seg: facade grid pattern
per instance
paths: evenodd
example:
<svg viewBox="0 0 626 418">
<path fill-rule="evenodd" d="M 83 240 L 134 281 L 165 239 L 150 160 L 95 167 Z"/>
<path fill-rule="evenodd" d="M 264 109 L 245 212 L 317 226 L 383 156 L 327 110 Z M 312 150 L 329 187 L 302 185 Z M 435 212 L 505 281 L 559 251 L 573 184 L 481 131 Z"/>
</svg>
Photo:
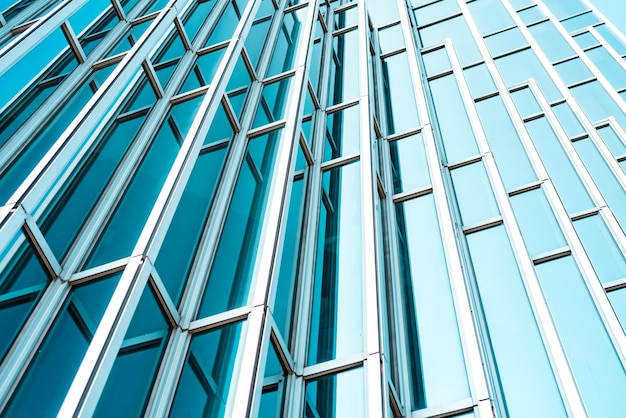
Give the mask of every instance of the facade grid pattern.
<svg viewBox="0 0 626 418">
<path fill-rule="evenodd" d="M 626 54 L 626 38 L 586 0 L 10 0 L 0 7 L 0 416 L 394 417 L 621 417 L 626 409 Z"/>
</svg>

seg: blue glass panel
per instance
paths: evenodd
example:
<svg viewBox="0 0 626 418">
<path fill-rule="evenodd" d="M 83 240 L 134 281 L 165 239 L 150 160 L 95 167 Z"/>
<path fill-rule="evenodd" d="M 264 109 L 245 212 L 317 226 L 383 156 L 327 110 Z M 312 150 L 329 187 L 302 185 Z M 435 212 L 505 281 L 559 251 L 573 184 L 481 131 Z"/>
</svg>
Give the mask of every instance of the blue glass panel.
<svg viewBox="0 0 626 418">
<path fill-rule="evenodd" d="M 622 395 L 626 389 L 626 373 L 606 331 L 592 299 L 572 257 L 569 256 L 541 264 L 535 267 L 541 286 L 572 371 L 589 415 L 595 417 L 616 417 L 621 415 L 626 408 L 626 399 Z"/>
<path fill-rule="evenodd" d="M 332 46 L 329 83 L 328 106 L 353 100 L 359 98 L 359 76 L 360 72 L 359 67 L 358 53 L 359 41 L 357 29 L 334 37 Z"/>
<path fill-rule="evenodd" d="M 360 176 L 360 163 L 356 162 L 324 172 L 322 180 L 323 185 L 320 206 L 321 213 L 318 224 L 316 265 L 313 286 L 313 295 L 307 364 L 313 364 L 361 352 L 363 346 L 362 289 L 361 213 Z"/>
<path fill-rule="evenodd" d="M 606 126 L 596 130 L 611 152 L 615 157 L 619 157 L 626 154 L 626 146 L 623 141 L 616 133 L 614 129 L 610 126 Z"/>
<path fill-rule="evenodd" d="M 297 271 L 299 248 L 298 238 L 300 233 L 301 217 L 303 196 L 304 180 L 294 180 L 289 203 L 289 208 L 286 223 L 286 229 L 282 249 L 282 254 L 280 260 L 280 267 L 276 291 L 276 295 L 272 311 L 276 324 L 284 339 L 287 340 L 290 336 L 292 316 L 293 311 L 298 288 L 296 279 L 297 277 Z"/>
<path fill-rule="evenodd" d="M 463 74 L 470 91 L 471 96 L 475 99 L 496 91 L 496 87 L 494 83 L 491 74 L 484 63 L 464 69 Z"/>
<path fill-rule="evenodd" d="M 573 138 L 586 132 L 584 128 L 572 110 L 567 102 L 556 105 L 552 105 L 552 109 L 556 116 L 569 138 Z"/>
<path fill-rule="evenodd" d="M 453 0 L 442 0 L 444 1 L 435 2 L 414 10 L 415 19 L 419 27 L 445 18 L 453 14 L 460 13 L 460 9 L 458 3 Z"/>
<path fill-rule="evenodd" d="M 574 146 L 609 207 L 615 216 L 622 229 L 626 231 L 626 193 L 607 164 L 589 138 L 574 142 Z"/>
<path fill-rule="evenodd" d="M 31 417 L 45 415 L 55 416 L 64 399 L 90 343 L 111 296 L 118 281 L 119 275 L 90 282 L 73 289 L 40 346 L 36 354 L 3 413 L 4 417 Z M 50 376 L 54 376 L 54 384 L 51 384 Z"/>
<path fill-rule="evenodd" d="M 514 25 L 514 23 L 511 17 L 500 0 L 479 0 L 468 3 L 468 7 L 482 35 L 484 36 Z"/>
<path fill-rule="evenodd" d="M 581 0 L 570 0 L 566 1 L 558 0 L 544 0 L 544 2 L 555 15 L 559 19 L 563 19 L 576 14 L 580 13 L 588 9 L 586 6 Z"/>
<path fill-rule="evenodd" d="M 439 224 L 432 194 L 396 204 L 396 217 L 399 246 L 399 256 L 404 304 L 403 308 L 406 320 L 406 340 L 408 347 L 412 410 L 446 404 L 469 396 L 469 388 L 459 333 L 448 275 Z"/>
<path fill-rule="evenodd" d="M 593 77 L 592 73 L 582 61 L 580 58 L 576 58 L 563 62 L 554 66 L 563 81 L 566 85 L 570 85 Z"/>
<path fill-rule="evenodd" d="M 227 149 L 223 147 L 200 154 L 194 166 L 166 235 L 155 264 L 161 278 L 172 299 L 177 305 L 180 300 L 186 279 L 192 264 L 213 197 L 214 192 L 222 167 Z"/>
<path fill-rule="evenodd" d="M 621 288 L 616 290 L 615 290 L 608 293 L 608 297 L 619 320 L 622 327 L 622 329 L 626 330 L 626 288 Z"/>
<path fill-rule="evenodd" d="M 503 182 L 507 190 L 511 190 L 529 183 L 537 179 L 518 134 L 500 96 L 496 96 L 476 103 L 477 109 L 482 126 Z"/>
<path fill-rule="evenodd" d="M 351 155 L 359 152 L 360 148 L 360 105 L 356 105 L 327 115 L 326 124 L 326 145 L 324 153 L 324 161 L 326 161 L 343 156 Z"/>
<path fill-rule="evenodd" d="M 567 417 L 559 392 L 523 283 L 512 249 L 503 226 L 499 226 L 467 235 L 467 239 L 474 272 L 487 325 L 493 354 L 496 364 L 496 371 L 505 399 L 506 409 L 511 417 Z M 497 255 L 493 252 L 497 247 Z"/>
<path fill-rule="evenodd" d="M 482 160 L 477 162 L 451 170 L 451 176 L 454 187 L 454 191 L 460 212 L 463 226 L 467 226 L 474 225 L 495 217 L 499 215 L 498 207 L 494 197 L 490 182 L 484 167 Z"/>
<path fill-rule="evenodd" d="M 619 37 L 605 24 L 599 25 L 594 27 L 600 34 L 618 54 L 622 55 L 626 54 L 626 43 Z"/>
<path fill-rule="evenodd" d="M 194 335 L 188 352 L 169 415 L 173 417 L 193 417 L 214 418 L 223 417 L 230 387 L 242 328 L 242 323 L 234 323 L 206 333 Z"/>
<path fill-rule="evenodd" d="M 426 75 L 429 77 L 442 73 L 446 71 L 451 70 L 451 64 L 447 52 L 445 48 L 442 48 L 422 54 L 424 65 L 426 71 Z"/>
<path fill-rule="evenodd" d="M 413 84 L 406 53 L 401 53 L 382 60 L 382 72 L 384 85 L 385 99 L 385 108 L 387 116 L 387 133 L 390 134 L 405 132 L 420 125 L 415 98 L 413 91 Z"/>
<path fill-rule="evenodd" d="M 542 109 L 533 93 L 530 88 L 522 88 L 511 93 L 511 96 L 518 111 L 521 117 L 524 118 L 541 113 L 543 113 L 543 109 Z"/>
<path fill-rule="evenodd" d="M 404 47 L 405 46 L 404 37 L 402 31 L 402 26 L 400 24 L 380 29 L 378 33 L 378 38 L 380 53 L 383 54 L 395 51 Z"/>
<path fill-rule="evenodd" d="M 538 6 L 535 6 L 519 11 L 518 14 L 522 21 L 528 26 L 535 23 L 547 18 L 545 14 L 540 10 Z"/>
<path fill-rule="evenodd" d="M 590 208 L 595 207 L 564 149 L 552 128 L 545 117 L 528 121 L 525 125 L 549 175 L 554 185 L 565 208 L 570 215 Z"/>
<path fill-rule="evenodd" d="M 546 198 L 541 189 L 535 189 L 511 197 L 511 202 L 514 212 L 528 251 L 532 257 L 565 246 L 566 242 L 562 234 L 559 226 Z"/>
<path fill-rule="evenodd" d="M 626 126 L 626 117 L 621 110 L 598 81 L 593 81 L 570 89 L 571 93 L 578 102 L 586 114 L 593 123 L 607 118 L 613 115 L 622 126 Z"/>
<path fill-rule="evenodd" d="M 571 33 L 575 32 L 581 29 L 586 28 L 600 22 L 599 18 L 591 11 L 586 13 L 570 18 L 561 22 L 565 28 L 567 30 Z"/>
<path fill-rule="evenodd" d="M 202 24 L 209 19 L 207 18 L 215 5 L 217 4 L 217 0 L 210 0 L 206 1 L 198 0 L 192 11 L 183 18 L 183 25 L 188 38 L 193 41 L 195 38 Z"/>
<path fill-rule="evenodd" d="M 0 332 L 0 362 L 3 360 L 9 349 L 41 295 L 50 278 L 45 268 L 30 245 L 26 242 L 21 245 L 16 254 L 12 255 L 11 260 L 0 274 L 0 322 L 2 326 L 2 332 Z M 20 233 L 20 238 L 24 238 Z"/>
<path fill-rule="evenodd" d="M 88 26 L 107 8 L 111 7 L 111 4 L 109 0 L 92 0 L 86 3 L 75 13 L 68 19 L 73 30 L 76 35 L 80 35 L 83 30 Z"/>
<path fill-rule="evenodd" d="M 229 2 L 224 11 L 221 15 L 216 25 L 213 29 L 206 45 L 209 46 L 226 40 L 232 37 L 239 22 L 240 17 L 239 13 L 232 2 Z M 201 16 L 200 19 L 205 19 L 207 16 Z"/>
<path fill-rule="evenodd" d="M 228 117 L 223 104 L 221 102 L 213 119 L 208 133 L 204 141 L 204 145 L 210 144 L 232 138 L 235 132 L 233 128 L 232 123 Z"/>
<path fill-rule="evenodd" d="M 259 127 L 269 123 L 283 119 L 285 116 L 285 106 L 289 98 L 289 92 L 292 76 L 264 86 L 253 124 L 253 128 Z"/>
<path fill-rule="evenodd" d="M 484 38 L 492 58 L 498 56 L 513 50 L 519 49 L 528 45 L 528 43 L 522 34 L 519 28 L 515 27 Z"/>
<path fill-rule="evenodd" d="M 467 114 L 465 106 L 461 98 L 459 89 L 453 74 L 433 80 L 429 83 L 432 94 L 435 107 L 439 130 L 440 130 L 448 162 L 453 163 L 478 154 L 478 150 L 470 123 Z"/>
<path fill-rule="evenodd" d="M 305 390 L 305 398 L 304 413 L 301 415 L 308 418 L 316 417 L 333 418 L 338 418 L 351 416 L 358 417 L 362 417 L 366 416 L 365 409 L 365 386 L 363 368 L 356 368 L 350 370 L 327 376 L 306 383 Z"/>
<path fill-rule="evenodd" d="M 285 373 L 276 353 L 276 349 L 270 341 L 265 365 L 264 378 L 272 378 L 272 385 L 257 389 L 257 391 L 261 390 L 261 400 L 259 410 L 258 418 L 274 418 L 282 416 L 282 412 L 285 392 Z"/>
<path fill-rule="evenodd" d="M 358 21 L 358 7 L 353 7 L 348 9 L 344 9 L 340 12 L 336 12 L 334 18 L 334 30 L 337 30 L 357 25 Z"/>
<path fill-rule="evenodd" d="M 399 193 L 413 190 L 427 186 L 431 183 L 426 155 L 425 147 L 421 133 L 394 141 L 389 142 L 394 188 L 394 193 Z"/>
<path fill-rule="evenodd" d="M 443 43 L 446 38 L 451 38 L 457 55 L 462 66 L 465 66 L 480 60 L 481 56 L 467 24 L 463 17 L 456 17 L 419 30 L 419 34 L 424 48 L 438 44 Z"/>
<path fill-rule="evenodd" d="M 577 55 L 572 48 L 556 28 L 552 22 L 547 21 L 530 27 L 529 30 L 538 43 L 542 50 L 551 62 L 555 62 L 570 57 Z"/>
<path fill-rule="evenodd" d="M 278 37 L 272 51 L 272 56 L 266 76 L 267 77 L 292 69 L 296 55 L 298 42 L 301 31 L 302 25 L 305 20 L 308 13 L 308 8 L 303 8 L 293 12 L 287 13 L 284 17 L 279 30 Z"/>
<path fill-rule="evenodd" d="M 578 44 L 581 48 L 585 49 L 600 45 L 597 39 L 589 32 L 584 32 L 582 33 L 577 35 L 572 38 L 578 43 Z"/>
<path fill-rule="evenodd" d="M 80 43 L 83 48 L 83 50 L 86 55 L 90 55 L 92 51 L 96 48 L 112 29 L 120 20 L 113 7 L 104 14 L 93 24 L 78 37 Z M 88 10 L 88 7 L 83 8 Z"/>
<path fill-rule="evenodd" d="M 597 275 L 603 284 L 626 277 L 626 260 L 605 224 L 600 215 L 595 215 L 574 221 L 573 224 Z"/>
<path fill-rule="evenodd" d="M 149 285 L 144 288 L 141 297 L 111 371 L 108 377 L 94 414 L 95 417 L 126 416 L 139 416 L 143 414 L 158 369 L 159 361 L 163 353 L 169 332 L 169 326 Z"/>
<path fill-rule="evenodd" d="M 591 58 L 594 63 L 615 89 L 619 90 L 626 87 L 626 71 L 610 54 L 604 47 L 598 47 L 587 51 L 587 55 Z"/>
<path fill-rule="evenodd" d="M 245 41 L 245 48 L 251 63 L 252 67 L 258 71 L 258 64 L 260 55 L 266 40 L 266 35 L 269 31 L 270 25 L 272 21 L 272 16 L 267 16 L 255 21 L 250 29 Z"/>
<path fill-rule="evenodd" d="M 247 301 L 252 272 L 255 262 L 269 192 L 272 181 L 275 163 L 275 156 L 279 143 L 282 139 L 282 130 L 277 130 L 249 140 L 246 154 L 237 179 L 233 195 L 211 269 L 198 315 L 199 318 L 204 317 L 244 305 Z"/>
</svg>

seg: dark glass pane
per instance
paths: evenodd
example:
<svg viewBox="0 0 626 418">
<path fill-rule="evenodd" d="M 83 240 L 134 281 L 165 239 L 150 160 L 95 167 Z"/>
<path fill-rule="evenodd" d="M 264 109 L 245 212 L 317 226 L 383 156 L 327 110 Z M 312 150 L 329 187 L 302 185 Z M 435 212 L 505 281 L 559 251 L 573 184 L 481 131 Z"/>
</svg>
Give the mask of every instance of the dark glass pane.
<svg viewBox="0 0 626 418">
<path fill-rule="evenodd" d="M 263 89 L 260 102 L 257 111 L 253 125 L 253 128 L 259 127 L 264 125 L 284 118 L 285 106 L 289 97 L 289 89 L 292 78 L 290 77 L 273 83 L 265 85 Z"/>
<path fill-rule="evenodd" d="M 195 38 L 201 26 L 206 20 L 213 8 L 217 4 L 217 0 L 208 0 L 206 1 L 198 0 L 192 11 L 183 18 L 183 25 L 189 39 L 193 41 Z"/>
<path fill-rule="evenodd" d="M 266 76 L 269 77 L 282 72 L 292 69 L 297 50 L 297 45 L 301 28 L 308 11 L 307 7 L 285 15 L 278 34 L 278 37 L 274 46 L 270 63 Z"/>
<path fill-rule="evenodd" d="M 358 30 L 354 30 L 334 37 L 331 54 L 328 102 L 329 106 L 336 104 L 353 100 L 359 98 L 359 81 L 358 54 L 359 39 L 358 39 Z"/>
</svg>

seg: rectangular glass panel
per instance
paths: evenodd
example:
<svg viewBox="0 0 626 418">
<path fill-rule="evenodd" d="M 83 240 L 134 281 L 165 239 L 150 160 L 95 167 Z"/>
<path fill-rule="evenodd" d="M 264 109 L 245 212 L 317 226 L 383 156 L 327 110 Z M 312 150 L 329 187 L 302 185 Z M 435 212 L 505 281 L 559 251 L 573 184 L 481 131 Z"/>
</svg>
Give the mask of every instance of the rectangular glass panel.
<svg viewBox="0 0 626 418">
<path fill-rule="evenodd" d="M 393 173 L 394 193 L 399 193 L 413 190 L 427 186 L 431 183 L 423 138 L 421 133 L 390 142 L 389 147 Z"/>
<path fill-rule="evenodd" d="M 481 56 L 476 44 L 464 18 L 459 16 L 419 30 L 419 34 L 424 48 L 443 43 L 447 37 L 451 39 L 456 53 L 462 66 L 465 66 L 480 60 Z"/>
<path fill-rule="evenodd" d="M 496 64 L 508 88 L 519 84 L 526 83 L 531 78 L 535 78 L 543 93 L 547 100 L 551 102 L 561 98 L 561 95 L 556 86 L 535 54 L 532 50 L 528 49 L 497 59 Z"/>
<path fill-rule="evenodd" d="M 405 132 L 411 129 L 419 126 L 419 122 L 415 97 L 413 91 L 413 84 L 406 53 L 401 53 L 382 60 L 382 72 L 385 96 L 385 106 L 387 118 L 387 133 L 390 134 Z"/>
<path fill-rule="evenodd" d="M 451 170 L 452 182 L 454 186 L 454 191 L 461 215 L 462 223 L 464 227 L 475 225 L 499 215 L 498 207 L 494 197 L 490 182 L 484 167 L 482 160 L 477 162 Z"/>
<path fill-rule="evenodd" d="M 329 83 L 328 106 L 357 99 L 359 96 L 359 77 L 360 71 L 358 67 L 358 55 L 359 41 L 357 29 L 334 37 L 331 53 L 330 74 Z"/>
<path fill-rule="evenodd" d="M 576 55 L 574 51 L 551 21 L 546 21 L 528 28 L 532 35 L 548 58 L 552 62 L 559 61 Z"/>
<path fill-rule="evenodd" d="M 306 383 L 305 392 L 304 410 L 301 416 L 308 418 L 324 417 L 325 418 L 338 418 L 351 416 L 358 417 L 365 416 L 365 386 L 363 369 L 359 367 L 354 369 L 323 377 Z"/>
</svg>

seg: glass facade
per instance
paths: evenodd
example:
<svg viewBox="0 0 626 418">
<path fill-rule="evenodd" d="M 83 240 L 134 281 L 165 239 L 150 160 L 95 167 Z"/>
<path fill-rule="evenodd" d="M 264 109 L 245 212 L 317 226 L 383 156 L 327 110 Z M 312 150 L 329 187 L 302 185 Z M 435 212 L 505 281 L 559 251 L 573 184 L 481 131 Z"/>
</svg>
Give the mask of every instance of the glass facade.
<svg viewBox="0 0 626 418">
<path fill-rule="evenodd" d="M 626 39 L 588 0 L 13 0 L 0 3 L 0 416 L 303 417 L 514 417 L 623 418 L 626 404 Z"/>
</svg>

